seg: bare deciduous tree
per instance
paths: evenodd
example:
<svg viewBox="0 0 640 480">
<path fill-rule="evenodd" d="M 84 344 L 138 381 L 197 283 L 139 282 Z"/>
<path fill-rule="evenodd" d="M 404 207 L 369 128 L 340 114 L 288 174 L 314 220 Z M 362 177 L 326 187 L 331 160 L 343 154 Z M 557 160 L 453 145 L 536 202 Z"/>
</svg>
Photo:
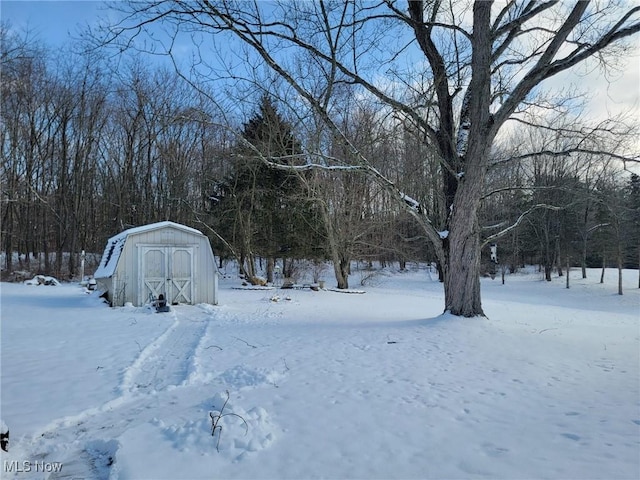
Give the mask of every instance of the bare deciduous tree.
<svg viewBox="0 0 640 480">
<path fill-rule="evenodd" d="M 621 54 L 629 46 L 623 41 L 640 30 L 640 7 L 610 2 L 509 1 L 500 5 L 491 1 L 457 2 L 416 0 L 406 4 L 390 0 L 375 2 L 281 2 L 271 3 L 199 0 L 191 2 L 171 1 L 131 3 L 122 8 L 131 15 L 111 29 L 112 35 L 107 41 L 130 40 L 130 33 L 136 34 L 154 22 L 163 21 L 185 31 L 216 35 L 220 41 L 240 42 L 251 49 L 257 59 L 287 82 L 301 100 L 301 104 L 312 109 L 346 144 L 350 142 L 331 113 L 333 92 L 345 83 L 359 88 L 362 95 L 369 95 L 412 121 L 424 134 L 425 140 L 436 147 L 443 172 L 441 182 L 447 214 L 444 230 L 438 230 L 421 207 L 372 166 L 364 154 L 353 147 L 352 165 L 371 176 L 404 203 L 423 227 L 444 269 L 445 309 L 456 315 L 469 316 L 483 315 L 479 283 L 481 234 L 477 219 L 492 147 L 501 128 L 528 103 L 544 81 L 593 58 L 605 66 L 608 53 Z"/>
</svg>

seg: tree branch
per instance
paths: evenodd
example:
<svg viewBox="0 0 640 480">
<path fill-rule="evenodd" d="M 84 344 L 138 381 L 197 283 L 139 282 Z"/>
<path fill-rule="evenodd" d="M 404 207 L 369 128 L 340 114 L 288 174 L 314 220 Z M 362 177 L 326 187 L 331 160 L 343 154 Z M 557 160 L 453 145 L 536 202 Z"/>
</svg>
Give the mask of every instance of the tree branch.
<svg viewBox="0 0 640 480">
<path fill-rule="evenodd" d="M 526 217 L 534 211 L 541 209 L 545 209 L 557 211 L 564 209 L 566 207 L 559 207 L 551 205 L 543 204 L 536 204 L 531 207 L 521 214 L 518 218 L 515 223 L 495 234 L 489 236 L 482 242 L 481 247 L 483 248 L 487 245 L 496 240 L 502 237 L 508 233 L 516 229 Z"/>
</svg>

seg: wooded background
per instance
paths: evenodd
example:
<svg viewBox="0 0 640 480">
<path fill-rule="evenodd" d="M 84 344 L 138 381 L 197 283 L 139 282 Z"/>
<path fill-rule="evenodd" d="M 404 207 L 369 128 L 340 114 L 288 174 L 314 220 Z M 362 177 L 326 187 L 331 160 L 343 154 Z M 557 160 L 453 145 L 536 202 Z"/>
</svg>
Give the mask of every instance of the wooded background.
<svg viewBox="0 0 640 480">
<path fill-rule="evenodd" d="M 301 118 L 285 99 L 259 88 L 229 94 L 232 104 L 241 94 L 245 107 L 227 110 L 223 117 L 204 84 L 195 89 L 173 70 L 153 64 L 134 54 L 119 60 L 116 67 L 108 56 L 69 50 L 55 52 L 2 28 L 1 126 L 0 130 L 3 274 L 21 269 L 68 278 L 78 275 L 79 251 L 101 253 L 108 237 L 128 228 L 167 219 L 192 226 L 210 236 L 215 254 L 222 258 L 237 257 L 248 276 L 256 276 L 256 259 L 264 259 L 269 277 L 276 262 L 292 269 L 296 260 L 333 261 L 338 286 L 348 288 L 349 263 L 354 260 L 388 263 L 436 260 L 423 233 L 408 213 L 380 185 L 360 172 L 327 168 L 282 170 L 264 163 L 265 156 L 288 166 L 305 166 L 307 156 L 320 152 L 349 166 L 352 150 L 311 118 Z M 520 124 L 493 149 L 479 218 L 482 227 L 484 271 L 503 267 L 513 271 L 523 264 L 540 264 L 549 279 L 555 268 L 608 266 L 638 268 L 640 257 L 640 178 L 609 155 L 582 155 L 572 148 L 591 137 L 566 110 L 545 130 Z M 443 167 L 418 129 L 408 120 L 376 102 L 345 90 L 335 122 L 373 166 L 433 218 L 446 218 L 445 201 L 440 183 Z M 500 266 L 491 266 L 488 244 L 497 241 Z M 495 241 L 492 235 L 510 225 L 515 227 Z M 613 152 L 617 145 L 598 145 Z M 573 149 L 571 156 L 557 153 Z"/>
</svg>

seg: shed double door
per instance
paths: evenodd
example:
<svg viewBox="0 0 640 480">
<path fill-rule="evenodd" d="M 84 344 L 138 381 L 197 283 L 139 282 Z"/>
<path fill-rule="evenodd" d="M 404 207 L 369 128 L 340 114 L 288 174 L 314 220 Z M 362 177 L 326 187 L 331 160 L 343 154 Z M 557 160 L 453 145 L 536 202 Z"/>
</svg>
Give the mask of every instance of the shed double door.
<svg viewBox="0 0 640 480">
<path fill-rule="evenodd" d="M 160 294 L 164 295 L 169 304 L 182 303 L 192 304 L 194 300 L 194 248 L 190 246 L 142 246 L 140 254 L 140 285 L 141 305 L 152 299 L 158 298 Z"/>
</svg>

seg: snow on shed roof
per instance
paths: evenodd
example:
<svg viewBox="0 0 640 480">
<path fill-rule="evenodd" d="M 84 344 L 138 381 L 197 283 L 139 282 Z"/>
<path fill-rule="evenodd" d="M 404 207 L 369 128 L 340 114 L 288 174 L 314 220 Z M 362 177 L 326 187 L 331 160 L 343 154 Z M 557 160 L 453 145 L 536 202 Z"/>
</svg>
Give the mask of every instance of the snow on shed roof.
<svg viewBox="0 0 640 480">
<path fill-rule="evenodd" d="M 120 255 L 124 248 L 125 243 L 128 236 L 146 232 L 167 227 L 171 227 L 203 236 L 202 232 L 196 229 L 169 221 L 163 221 L 155 223 L 132 228 L 126 230 L 112 237 L 108 240 L 99 266 L 94 274 L 94 278 L 108 278 L 112 276 L 115 271 Z"/>
</svg>

